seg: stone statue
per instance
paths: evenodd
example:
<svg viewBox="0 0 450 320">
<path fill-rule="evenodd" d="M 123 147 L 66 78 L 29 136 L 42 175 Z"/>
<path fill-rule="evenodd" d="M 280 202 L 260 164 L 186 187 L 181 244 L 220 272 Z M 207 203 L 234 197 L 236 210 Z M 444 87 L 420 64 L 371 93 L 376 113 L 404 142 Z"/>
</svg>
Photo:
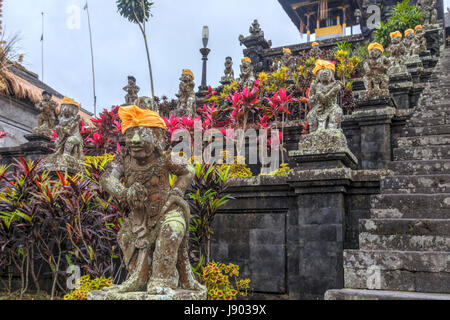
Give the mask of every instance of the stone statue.
<svg viewBox="0 0 450 320">
<path fill-rule="evenodd" d="M 406 53 L 407 51 L 403 42 L 402 41 L 402 36 L 401 32 L 397 31 L 390 34 L 391 42 L 387 50 L 390 54 L 390 61 L 392 65 L 388 72 L 390 75 L 399 74 L 404 74 L 408 72 L 406 66 L 405 61 Z"/>
<path fill-rule="evenodd" d="M 83 170 L 82 161 L 84 161 L 83 144 L 83 139 L 80 133 L 80 117 L 78 113 L 81 106 L 76 102 L 70 98 L 64 97 L 61 102 L 61 112 L 59 116 L 59 123 L 56 127 L 55 130 L 58 135 L 58 137 L 55 142 L 56 147 L 55 152 L 46 158 L 43 165 L 45 169 L 52 171 L 66 171 L 79 172 Z"/>
<path fill-rule="evenodd" d="M 240 72 L 241 70 L 240 77 L 238 80 L 238 82 L 241 86 L 251 88 L 253 87 L 255 79 L 252 63 L 251 59 L 247 57 L 244 57 L 241 61 Z"/>
<path fill-rule="evenodd" d="M 34 134 L 38 134 L 48 136 L 52 135 L 52 130 L 55 126 L 57 116 L 56 115 L 56 109 L 59 105 L 54 101 L 52 99 L 52 94 L 46 91 L 42 91 L 42 100 L 34 106 L 41 112 L 37 118 L 38 122 L 38 126 L 32 130 Z"/>
<path fill-rule="evenodd" d="M 298 158 L 303 168 L 320 169 L 335 165 L 334 160 L 342 159 L 342 155 L 348 159 L 349 166 L 356 167 L 357 159 L 348 148 L 346 138 L 341 127 L 341 123 L 343 118 L 343 112 L 338 103 L 338 95 L 344 85 L 339 81 L 335 80 L 335 64 L 324 60 L 318 59 L 313 72 L 316 78 L 311 84 L 310 89 L 310 104 L 312 108 L 307 115 L 306 120 L 308 122 L 309 134 L 301 134 L 297 149 L 289 152 L 290 157 Z"/>
<path fill-rule="evenodd" d="M 421 25 L 417 25 L 415 28 L 415 42 L 419 49 L 418 50 L 419 54 L 427 51 L 427 42 L 425 37 L 425 33 L 422 26 Z"/>
<path fill-rule="evenodd" d="M 135 105 L 142 109 L 146 109 L 159 113 L 159 109 L 158 105 L 154 100 L 153 98 L 143 96 L 145 97 L 140 97 L 135 100 Z"/>
<path fill-rule="evenodd" d="M 125 97 L 125 105 L 131 105 L 135 104 L 135 100 L 138 98 L 138 94 L 140 90 L 140 88 L 136 85 L 136 81 L 135 77 L 131 76 L 128 76 L 128 85 L 123 88 L 123 90 L 127 92 L 127 95 Z"/>
<path fill-rule="evenodd" d="M 231 57 L 227 57 L 225 63 L 224 77 L 223 75 L 220 82 L 223 84 L 228 84 L 234 81 L 234 77 L 233 62 Z"/>
<path fill-rule="evenodd" d="M 135 106 L 120 107 L 118 112 L 122 122 L 122 131 L 126 137 L 126 146 L 110 165 L 101 180 L 102 187 L 123 202 L 129 205 L 131 212 L 124 222 L 118 234 L 118 243 L 122 251 L 124 262 L 128 271 L 128 277 L 122 284 L 91 293 L 87 299 L 108 300 L 151 300 L 172 299 L 183 300 L 206 299 L 206 288 L 196 280 L 190 266 L 188 251 L 190 209 L 184 198 L 186 190 L 191 183 L 194 175 L 191 167 L 173 160 L 170 151 L 166 151 L 167 140 L 164 120 L 155 112 L 141 109 Z M 178 176 L 172 189 L 169 183 L 169 173 Z M 123 178 L 124 184 L 120 183 Z"/>
<path fill-rule="evenodd" d="M 317 58 L 321 56 L 322 55 L 322 51 L 319 47 L 319 43 L 317 42 L 313 42 L 312 45 L 311 52 L 310 50 L 310 55 Z"/>
<path fill-rule="evenodd" d="M 310 99 L 310 103 L 313 107 L 306 117 L 307 122 L 309 123 L 310 133 L 312 133 L 318 130 L 331 129 L 339 129 L 342 121 L 343 112 L 337 101 L 338 95 L 343 86 L 341 82 L 334 79 L 335 65 L 329 61 L 317 60 L 315 69 L 312 71 L 316 77 L 311 84 L 309 93 Z"/>
<path fill-rule="evenodd" d="M 405 60 L 407 65 L 415 64 L 416 65 L 422 65 L 422 63 L 419 56 L 420 51 L 420 47 L 416 41 L 415 38 L 414 30 L 412 29 L 407 29 L 404 34 L 405 35 L 403 41 L 406 48 L 406 56 Z"/>
<path fill-rule="evenodd" d="M 365 94 L 365 98 L 374 98 L 389 95 L 389 80 L 388 71 L 391 66 L 390 60 L 383 55 L 384 49 L 382 45 L 378 43 L 374 42 L 368 46 L 369 56 L 364 62 L 363 67 L 365 73 L 363 79 L 365 86 L 366 90 Z"/>
<path fill-rule="evenodd" d="M 178 117 L 184 116 L 187 117 L 192 116 L 196 114 L 196 96 L 194 91 L 195 85 L 193 72 L 187 69 L 184 69 L 180 78 L 179 91 L 177 95 L 178 99 L 177 105 L 177 109 L 175 111 L 175 115 Z"/>
<path fill-rule="evenodd" d="M 418 0 L 416 4 L 422 11 L 424 14 L 424 24 L 427 28 L 431 26 L 436 25 L 437 21 L 437 9 L 435 8 L 436 4 L 436 0 Z"/>
<path fill-rule="evenodd" d="M 283 67 L 287 69 L 287 78 L 292 81 L 293 75 L 294 71 L 295 73 L 296 67 L 296 60 L 294 56 L 292 54 L 291 50 L 287 48 L 283 48 L 283 54 L 280 60 L 280 64 L 282 68 L 284 68 Z"/>
</svg>

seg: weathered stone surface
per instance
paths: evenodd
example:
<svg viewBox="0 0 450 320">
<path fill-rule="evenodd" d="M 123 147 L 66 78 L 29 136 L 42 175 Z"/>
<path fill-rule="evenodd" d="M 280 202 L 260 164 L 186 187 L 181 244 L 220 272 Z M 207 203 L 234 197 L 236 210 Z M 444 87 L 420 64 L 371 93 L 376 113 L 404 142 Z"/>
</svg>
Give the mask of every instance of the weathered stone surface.
<svg viewBox="0 0 450 320">
<path fill-rule="evenodd" d="M 420 136 L 433 135 L 450 134 L 450 125 L 434 125 L 436 126 L 423 127 L 419 126 L 415 127 L 409 127 L 404 129 L 403 132 L 404 136 Z"/>
<path fill-rule="evenodd" d="M 450 161 L 446 160 L 425 160 L 427 161 L 419 160 L 415 160 L 411 161 L 393 161 L 388 164 L 388 169 L 394 173 L 400 175 L 405 175 L 412 174 L 410 175 L 447 174 L 450 170 Z"/>
<path fill-rule="evenodd" d="M 413 292 L 395 291 L 371 290 L 345 289 L 341 289 L 339 290 L 329 290 L 325 295 L 325 300 L 450 300 L 450 294 L 422 293 Z"/>
<path fill-rule="evenodd" d="M 414 147 L 418 146 L 437 145 L 450 145 L 450 134 L 446 135 L 434 135 L 418 137 L 400 137 L 396 142 L 397 147 Z"/>
<path fill-rule="evenodd" d="M 100 291 L 93 291 L 89 292 L 87 296 L 87 300 L 135 300 L 139 301 L 146 300 L 206 300 L 207 296 L 206 290 L 201 291 L 203 292 L 188 290 L 183 290 L 179 289 L 170 294 L 161 294 L 151 295 L 146 292 L 134 292 L 120 293 Z"/>
<path fill-rule="evenodd" d="M 450 145 L 435 146 L 431 145 L 432 146 L 407 147 L 395 148 L 393 152 L 394 160 L 396 161 L 409 160 L 431 160 L 446 159 L 450 159 Z"/>
<path fill-rule="evenodd" d="M 381 185 L 382 193 L 429 193 L 450 193 L 450 174 L 441 174 L 437 175 L 418 175 L 412 176 L 408 175 L 404 176 L 396 175 L 392 176 L 388 176 L 383 179 Z"/>
</svg>

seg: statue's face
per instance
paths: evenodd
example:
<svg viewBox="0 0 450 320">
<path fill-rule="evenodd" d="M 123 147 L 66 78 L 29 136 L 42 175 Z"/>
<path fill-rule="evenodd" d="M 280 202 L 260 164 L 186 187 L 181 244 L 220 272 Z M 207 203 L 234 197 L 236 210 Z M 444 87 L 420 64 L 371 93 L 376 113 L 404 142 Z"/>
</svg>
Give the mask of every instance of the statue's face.
<svg viewBox="0 0 450 320">
<path fill-rule="evenodd" d="M 410 33 L 405 37 L 410 40 L 414 37 L 414 33 L 410 32 L 412 33 Z"/>
<path fill-rule="evenodd" d="M 391 40 L 392 44 L 396 44 L 400 43 L 401 39 L 401 37 L 393 37 Z"/>
<path fill-rule="evenodd" d="M 61 107 L 61 114 L 66 118 L 72 117 L 76 115 L 78 111 L 78 109 L 76 106 L 72 105 L 63 104 Z"/>
<path fill-rule="evenodd" d="M 376 49 L 372 49 L 369 54 L 369 57 L 373 59 L 378 59 L 381 55 L 382 54 L 381 51 L 375 48 Z"/>
<path fill-rule="evenodd" d="M 318 71 L 317 76 L 319 80 L 321 83 L 326 82 L 331 82 L 333 78 L 334 75 L 332 70 L 328 69 L 322 69 Z"/>
<path fill-rule="evenodd" d="M 180 78 L 180 89 L 183 91 L 189 91 L 193 89 L 194 86 L 192 85 L 193 81 L 192 77 L 191 76 L 187 74 L 183 74 Z M 191 88 L 192 86 L 192 89 Z"/>
<path fill-rule="evenodd" d="M 139 160 L 145 160 L 151 156 L 155 149 L 155 138 L 152 131 L 152 128 L 148 127 L 134 127 L 127 130 L 126 135 L 126 145 L 129 149 L 132 157 Z"/>
<path fill-rule="evenodd" d="M 248 72 L 250 70 L 250 66 L 251 66 L 249 62 L 248 61 L 244 61 L 241 66 L 243 71 Z"/>
<path fill-rule="evenodd" d="M 41 97 L 43 97 L 43 100 L 47 102 L 51 100 L 51 96 L 46 94 L 45 94 Z"/>
</svg>

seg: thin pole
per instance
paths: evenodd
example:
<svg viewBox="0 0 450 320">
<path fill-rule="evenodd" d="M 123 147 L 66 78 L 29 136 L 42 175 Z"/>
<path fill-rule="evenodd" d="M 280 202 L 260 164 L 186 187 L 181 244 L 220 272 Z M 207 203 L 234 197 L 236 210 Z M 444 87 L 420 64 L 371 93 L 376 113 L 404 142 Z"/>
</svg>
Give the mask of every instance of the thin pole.
<svg viewBox="0 0 450 320">
<path fill-rule="evenodd" d="M 41 65 L 42 69 L 41 74 L 41 79 L 43 83 L 44 79 L 44 12 L 42 12 L 42 27 L 41 44 Z"/>
<path fill-rule="evenodd" d="M 94 60 L 93 49 L 92 30 L 91 29 L 90 16 L 89 11 L 88 4 L 87 0 L 86 1 L 86 3 L 85 8 L 87 12 L 88 22 L 89 33 L 90 39 L 91 59 L 92 70 L 93 84 L 94 105 L 94 115 L 96 118 L 97 114 L 97 109 L 96 105 L 97 101 L 96 92 L 95 70 Z"/>
</svg>

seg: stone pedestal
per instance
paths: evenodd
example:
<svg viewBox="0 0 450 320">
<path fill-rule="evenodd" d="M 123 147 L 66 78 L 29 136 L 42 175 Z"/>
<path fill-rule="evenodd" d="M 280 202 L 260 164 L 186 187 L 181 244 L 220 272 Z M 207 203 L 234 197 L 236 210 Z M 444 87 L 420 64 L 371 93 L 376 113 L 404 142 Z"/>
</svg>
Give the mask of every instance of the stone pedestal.
<svg viewBox="0 0 450 320">
<path fill-rule="evenodd" d="M 14 158 L 23 157 L 28 160 L 35 160 L 40 159 L 52 153 L 55 147 L 49 136 L 38 134 L 30 134 L 23 136 L 29 141 L 19 146 L 15 147 L 0 148 L 0 158 L 3 163 L 7 164 L 12 163 Z"/>
<path fill-rule="evenodd" d="M 391 131 L 392 119 L 395 115 L 396 103 L 391 97 L 386 96 L 372 99 L 358 101 L 358 110 L 352 114 L 352 118 L 357 121 L 361 131 L 361 167 L 363 170 L 368 169 L 382 169 L 387 167 L 387 163 L 391 161 Z"/>
<path fill-rule="evenodd" d="M 410 60 L 406 62 L 407 67 L 408 71 L 411 75 L 413 82 L 413 83 L 417 83 L 421 82 L 421 80 L 422 74 L 424 70 L 422 62 L 419 57 L 418 55 L 413 55 Z"/>
<path fill-rule="evenodd" d="M 89 292 L 87 296 L 87 300 L 136 300 L 140 301 L 151 300 L 207 300 L 207 294 L 206 290 L 201 292 L 194 291 L 190 290 L 184 290 L 180 289 L 175 291 L 171 294 L 165 294 L 151 295 L 146 292 L 138 292 L 118 293 L 102 291 L 93 291 Z"/>
<path fill-rule="evenodd" d="M 347 141 L 343 132 L 342 129 L 328 129 L 324 130 L 319 130 L 313 133 L 300 136 L 299 146 L 298 150 L 293 150 L 289 152 L 289 156 L 294 163 L 296 163 L 298 168 L 302 170 L 328 169 L 331 168 L 356 168 L 358 163 L 357 159 L 349 149 L 347 145 Z"/>
<path fill-rule="evenodd" d="M 404 73 L 402 74 L 394 74 L 390 76 L 389 89 L 390 93 L 395 101 L 398 109 L 407 109 L 411 108 L 410 103 L 410 92 L 413 87 L 413 83 L 411 75 L 408 73 Z"/>
</svg>

